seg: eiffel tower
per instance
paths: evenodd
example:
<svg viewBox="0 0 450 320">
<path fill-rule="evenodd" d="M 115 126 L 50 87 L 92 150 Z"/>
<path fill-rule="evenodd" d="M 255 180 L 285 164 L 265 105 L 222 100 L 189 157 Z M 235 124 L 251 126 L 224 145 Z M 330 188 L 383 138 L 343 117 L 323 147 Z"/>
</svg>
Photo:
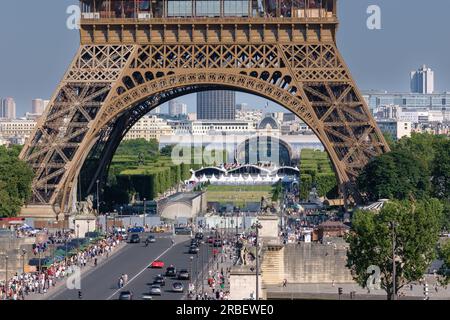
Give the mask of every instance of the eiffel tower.
<svg viewBox="0 0 450 320">
<path fill-rule="evenodd" d="M 85 195 L 95 192 L 97 180 L 103 181 L 114 153 L 125 134 L 140 118 L 159 105 L 178 97 L 203 90 L 228 89 L 254 94 L 272 101 L 291 111 L 308 125 L 322 142 L 333 164 L 343 195 L 350 201 L 359 201 L 360 195 L 354 182 L 363 167 L 371 158 L 390 150 L 377 126 L 337 47 L 336 34 L 339 22 L 337 15 L 337 0 L 191 0 L 187 1 L 159 0 L 80 0 L 80 47 L 39 122 L 20 155 L 34 170 L 35 176 L 32 186 L 33 196 L 29 204 L 22 209 L 23 216 L 38 212 L 40 216 L 65 218 L 77 197 L 77 186 L 82 182 Z"/>
</svg>

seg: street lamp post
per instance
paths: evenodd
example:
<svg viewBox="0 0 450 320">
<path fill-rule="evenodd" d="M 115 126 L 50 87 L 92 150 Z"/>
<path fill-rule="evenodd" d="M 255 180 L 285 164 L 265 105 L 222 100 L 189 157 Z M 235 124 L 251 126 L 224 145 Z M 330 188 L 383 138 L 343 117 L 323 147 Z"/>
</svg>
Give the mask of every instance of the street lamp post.
<svg viewBox="0 0 450 320">
<path fill-rule="evenodd" d="M 262 226 L 258 221 L 251 227 L 254 228 L 256 231 L 256 255 L 255 253 L 256 259 L 256 301 L 259 301 L 259 229 L 263 228 L 262 227 Z"/>
<path fill-rule="evenodd" d="M 193 283 L 192 279 L 193 275 L 193 261 L 194 257 L 192 256 L 190 256 L 190 270 L 189 274 L 190 278 L 190 284 L 194 284 Z M 190 294 L 194 292 L 189 292 Z M 193 285 L 189 285 L 191 286 Z"/>
<path fill-rule="evenodd" d="M 204 265 L 204 251 L 203 249 L 201 253 L 202 257 L 202 269 L 201 273 L 202 279 L 201 278 L 202 284 L 202 298 L 204 295 L 204 268 L 205 270 Z M 204 243 L 203 243 L 202 247 L 206 244 Z M 208 246 L 208 244 L 205 245 Z"/>
<path fill-rule="evenodd" d="M 5 272 L 6 274 L 5 273 L 6 279 L 5 277 L 6 284 L 5 282 L 7 290 L 8 290 L 9 281 L 8 276 L 8 262 L 9 258 L 6 254 L 5 256 L 5 260 L 6 268 Z"/>
<path fill-rule="evenodd" d="M 77 231 L 77 251 L 79 251 L 79 231 L 80 225 L 78 224 L 76 225 Z"/>
<path fill-rule="evenodd" d="M 99 184 L 100 180 L 97 179 L 96 182 L 97 190 L 96 188 L 97 196 L 97 212 L 99 216 L 100 213 L 100 208 L 99 193 Z"/>
<path fill-rule="evenodd" d="M 68 237 L 66 234 L 65 239 L 65 256 L 64 259 L 65 257 L 65 262 L 67 262 L 67 243 Z"/>
<path fill-rule="evenodd" d="M 146 211 L 146 198 L 144 198 L 143 201 L 143 212 L 144 210 L 143 215 L 143 227 L 145 228 Z"/>
<path fill-rule="evenodd" d="M 27 252 L 25 249 L 22 249 L 22 273 L 25 274 L 25 256 Z"/>
<path fill-rule="evenodd" d="M 392 232 L 392 253 L 393 269 L 392 273 L 393 293 L 393 300 L 397 300 L 396 285 L 396 270 L 395 255 L 396 249 L 395 251 L 396 246 L 396 242 L 395 229 L 397 227 L 397 223 L 395 222 L 391 222 L 390 225 Z"/>
<path fill-rule="evenodd" d="M 90 221 L 89 220 L 85 221 L 87 222 L 88 228 L 88 234 L 90 231 Z"/>
</svg>

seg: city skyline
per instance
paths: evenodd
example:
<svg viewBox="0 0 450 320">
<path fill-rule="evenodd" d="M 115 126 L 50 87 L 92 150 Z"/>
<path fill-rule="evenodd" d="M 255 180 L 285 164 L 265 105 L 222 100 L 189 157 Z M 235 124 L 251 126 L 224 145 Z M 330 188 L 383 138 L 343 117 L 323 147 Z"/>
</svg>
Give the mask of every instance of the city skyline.
<svg viewBox="0 0 450 320">
<path fill-rule="evenodd" d="M 380 6 L 382 14 L 382 30 L 370 30 L 366 28 L 367 7 L 373 3 L 367 0 L 349 0 L 339 2 L 339 13 L 341 20 L 341 26 L 338 35 L 338 43 L 356 81 L 362 90 L 380 90 L 409 92 L 409 73 L 426 63 L 436 72 L 436 92 L 449 91 L 450 75 L 444 71 L 450 69 L 450 63 L 442 53 L 450 50 L 448 43 L 433 41 L 440 36 L 430 37 L 430 30 L 444 30 L 442 23 L 445 19 L 445 12 L 450 11 L 450 3 L 439 3 L 441 10 L 436 11 L 422 24 L 418 25 L 413 22 L 424 19 L 423 8 L 420 3 L 414 3 L 404 0 L 395 1 L 379 0 L 375 4 Z M 15 26 L 15 32 L 10 32 L 8 28 L 0 28 L 0 39 L 9 46 L 10 50 L 3 50 L 0 68 L 3 72 L 0 76 L 0 97 L 12 97 L 16 100 L 18 117 L 30 111 L 32 99 L 39 97 L 49 100 L 56 85 L 63 75 L 76 50 L 79 41 L 77 31 L 66 29 L 67 7 L 78 2 L 73 0 L 66 0 L 55 3 L 45 0 L 38 2 L 27 0 L 19 2 L 6 2 L 0 16 L 1 23 Z M 237 92 L 237 103 L 250 102 L 251 107 L 264 107 L 267 100 Z M 188 104 L 190 112 L 194 110 L 196 103 L 194 94 L 180 98 L 181 102 Z M 27 15 L 28 24 L 20 24 L 18 16 Z M 14 67 L 19 59 L 24 66 L 19 70 Z M 269 111 L 275 111 L 274 104 L 271 102 Z M 33 59 L 29 59 L 30 47 L 33 51 Z M 44 22 L 40 17 L 44 15 L 47 17 Z M 406 15 L 404 8 L 409 8 Z M 432 45 L 435 50 L 428 50 Z"/>
</svg>

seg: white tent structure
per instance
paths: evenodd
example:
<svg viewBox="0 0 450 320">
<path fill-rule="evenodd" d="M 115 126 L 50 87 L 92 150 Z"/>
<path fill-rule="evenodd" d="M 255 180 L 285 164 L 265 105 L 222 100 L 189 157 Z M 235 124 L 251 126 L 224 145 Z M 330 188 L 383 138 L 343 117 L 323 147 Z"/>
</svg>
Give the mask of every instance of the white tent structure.
<svg viewBox="0 0 450 320">
<path fill-rule="evenodd" d="M 192 172 L 192 176 L 191 177 L 188 181 L 190 183 L 198 183 L 199 181 L 199 179 L 195 176 L 195 172 Z"/>
<path fill-rule="evenodd" d="M 245 183 L 249 185 L 255 184 L 253 183 L 255 182 L 252 176 L 251 175 L 247 175 L 249 176 L 245 179 Z"/>
</svg>

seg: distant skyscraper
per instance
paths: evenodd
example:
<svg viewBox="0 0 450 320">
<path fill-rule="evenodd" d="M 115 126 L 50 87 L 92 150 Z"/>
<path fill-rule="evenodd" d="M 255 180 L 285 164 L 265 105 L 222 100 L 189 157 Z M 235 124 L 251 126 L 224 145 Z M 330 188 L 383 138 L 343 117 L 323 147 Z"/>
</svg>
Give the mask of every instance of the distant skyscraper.
<svg viewBox="0 0 450 320">
<path fill-rule="evenodd" d="M 10 119 L 16 119 L 16 104 L 13 98 L 8 98 L 10 97 L 3 99 L 0 110 L 0 116 L 1 118 Z"/>
<path fill-rule="evenodd" d="M 214 90 L 210 91 L 199 92 L 197 95 L 197 120 L 235 120 L 236 114 L 236 95 L 234 91 L 218 90 Z"/>
<path fill-rule="evenodd" d="M 152 115 L 162 114 L 161 113 L 161 107 L 157 106 L 159 107 L 154 108 L 150 113 Z"/>
<path fill-rule="evenodd" d="M 173 100 L 169 102 L 169 114 L 170 116 L 187 115 L 187 105 L 176 100 Z"/>
<path fill-rule="evenodd" d="M 434 72 L 429 68 L 424 65 L 419 70 L 411 72 L 411 92 L 413 93 L 432 94 L 434 91 Z"/>
<path fill-rule="evenodd" d="M 43 114 L 44 110 L 44 100 L 40 99 L 34 99 L 32 100 L 32 104 L 31 113 L 34 114 L 39 115 Z"/>
<path fill-rule="evenodd" d="M 237 104 L 236 107 L 236 111 L 244 111 L 248 109 L 248 104 L 246 103 L 239 103 L 241 104 Z"/>
</svg>

